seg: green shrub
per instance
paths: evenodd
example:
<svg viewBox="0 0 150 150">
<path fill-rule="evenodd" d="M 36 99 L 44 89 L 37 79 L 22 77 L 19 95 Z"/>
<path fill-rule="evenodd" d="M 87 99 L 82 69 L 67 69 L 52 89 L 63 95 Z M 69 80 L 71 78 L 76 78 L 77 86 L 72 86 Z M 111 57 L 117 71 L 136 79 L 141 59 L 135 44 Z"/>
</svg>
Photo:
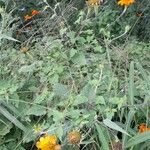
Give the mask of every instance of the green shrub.
<svg viewBox="0 0 150 150">
<path fill-rule="evenodd" d="M 136 150 L 141 149 L 148 148 L 150 137 L 148 133 L 138 134 L 138 125 L 144 122 L 149 126 L 149 100 L 150 94 L 149 53 L 150 45 L 148 41 L 148 34 L 147 24 L 143 24 L 144 28 L 143 38 L 136 33 L 141 30 L 140 25 L 136 24 L 135 7 L 140 4 L 136 3 L 127 9 L 125 13 L 120 16 L 122 9 L 118 6 L 113 1 L 105 3 L 99 7 L 90 8 L 82 4 L 76 3 L 48 1 L 33 2 L 25 1 L 13 1 L 13 6 L 8 5 L 9 1 L 1 7 L 1 30 L 0 47 L 1 45 L 0 58 L 0 124 L 1 128 L 0 135 L 0 148 L 5 150 L 14 149 L 22 150 L 27 149 L 35 149 L 37 139 L 42 133 L 55 134 L 59 139 L 63 149 L 79 149 L 79 147 L 85 149 L 109 149 L 118 140 L 124 149 L 132 148 Z M 74 146 L 67 144 L 67 134 L 73 130 L 80 130 L 83 136 L 79 144 Z M 24 16 L 30 14 L 34 10 L 39 10 L 39 14 L 24 22 Z M 20 12 L 22 7 L 26 7 L 28 11 Z M 150 3 L 142 1 L 145 5 Z M 145 12 L 150 11 L 145 8 Z"/>
</svg>

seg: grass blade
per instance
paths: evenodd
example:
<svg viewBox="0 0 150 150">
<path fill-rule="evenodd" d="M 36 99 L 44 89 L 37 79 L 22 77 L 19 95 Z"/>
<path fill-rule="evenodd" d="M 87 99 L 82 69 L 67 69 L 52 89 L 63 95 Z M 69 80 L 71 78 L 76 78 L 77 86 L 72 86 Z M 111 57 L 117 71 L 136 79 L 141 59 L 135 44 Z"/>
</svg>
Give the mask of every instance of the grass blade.
<svg viewBox="0 0 150 150">
<path fill-rule="evenodd" d="M 110 148 L 109 149 L 109 144 L 107 143 L 109 143 L 106 138 L 101 128 L 101 126 L 96 123 L 95 126 L 96 124 L 96 128 L 98 132 L 99 141 L 101 142 L 103 150 L 109 150 Z"/>
<path fill-rule="evenodd" d="M 130 104 L 133 105 L 134 105 L 134 64 L 133 60 L 130 64 L 129 77 L 129 84 L 128 91 L 130 100 Z"/>
<path fill-rule="evenodd" d="M 131 109 L 128 114 L 127 120 L 126 123 L 126 131 L 129 131 L 130 127 L 130 125 L 134 116 L 135 112 L 133 109 Z M 123 140 L 122 144 L 123 142 L 123 148 L 126 143 L 128 139 L 128 136 L 125 134 L 123 134 Z"/>
<path fill-rule="evenodd" d="M 26 129 L 24 125 L 11 114 L 4 108 L 1 106 L 0 107 L 0 113 L 3 115 L 16 126 L 21 129 L 21 130 L 26 131 Z"/>
<path fill-rule="evenodd" d="M 130 148 L 128 147 L 136 146 L 136 145 L 145 141 L 150 140 L 150 131 L 148 131 L 137 135 L 133 137 L 126 143 L 125 148 Z"/>
</svg>

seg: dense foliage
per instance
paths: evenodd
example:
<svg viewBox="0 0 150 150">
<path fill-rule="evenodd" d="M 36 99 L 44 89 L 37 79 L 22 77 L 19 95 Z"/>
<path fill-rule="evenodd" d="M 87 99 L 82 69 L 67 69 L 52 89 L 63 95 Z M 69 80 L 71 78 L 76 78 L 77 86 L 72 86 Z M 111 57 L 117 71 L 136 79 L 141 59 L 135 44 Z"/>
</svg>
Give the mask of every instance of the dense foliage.
<svg viewBox="0 0 150 150">
<path fill-rule="evenodd" d="M 128 6 L 120 6 L 115 0 L 102 2 L 91 0 L 87 2 L 83 0 L 73 1 L 65 0 L 37 0 L 33 1 L 27 0 L 1 0 L 0 3 L 0 102 L 0 150 L 35 150 L 44 144 L 36 141 L 44 135 L 45 141 L 51 140 L 50 144 L 54 144 L 53 150 L 59 149 L 66 150 L 110 150 L 120 150 L 124 149 L 143 150 L 147 150 L 150 146 L 150 136 L 149 132 L 150 128 L 149 111 L 150 89 L 150 75 L 149 71 L 150 61 L 150 17 L 149 0 L 136 1 Z"/>
</svg>

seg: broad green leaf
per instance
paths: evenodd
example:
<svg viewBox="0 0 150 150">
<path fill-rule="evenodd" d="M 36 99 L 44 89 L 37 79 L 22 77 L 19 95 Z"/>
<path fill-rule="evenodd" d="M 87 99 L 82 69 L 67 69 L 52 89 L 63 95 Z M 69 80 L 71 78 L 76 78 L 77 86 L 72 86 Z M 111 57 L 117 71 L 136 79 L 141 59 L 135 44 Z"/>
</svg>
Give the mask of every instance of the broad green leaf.
<svg viewBox="0 0 150 150">
<path fill-rule="evenodd" d="M 130 136 L 126 131 L 119 126 L 114 122 L 113 123 L 110 119 L 106 119 L 102 121 L 104 122 L 103 123 L 108 127 L 112 129 L 116 130 L 129 136 Z"/>
<path fill-rule="evenodd" d="M 73 48 L 70 50 L 70 58 L 72 58 L 77 52 L 77 50 Z"/>
<path fill-rule="evenodd" d="M 106 105 L 106 104 L 105 100 L 103 96 L 97 96 L 96 99 L 96 104 Z"/>
<path fill-rule="evenodd" d="M 72 59 L 73 63 L 79 65 L 79 66 L 84 65 L 86 65 L 86 59 L 84 53 L 80 52 L 80 53 L 75 54 L 73 58 L 72 56 Z"/>
<path fill-rule="evenodd" d="M 35 103 L 39 104 L 45 100 L 48 95 L 48 89 L 49 88 L 45 87 L 42 92 L 38 95 L 37 96 L 35 100 L 34 99 L 34 103 Z"/>
<path fill-rule="evenodd" d="M 65 113 L 63 112 L 61 112 L 57 110 L 53 110 L 52 112 L 49 112 L 49 116 L 53 115 L 53 118 L 54 122 L 59 122 L 63 120 L 65 116 Z"/>
<path fill-rule="evenodd" d="M 88 83 L 89 84 L 86 84 L 83 88 L 81 92 L 81 95 L 85 96 L 87 98 L 91 101 L 93 101 L 95 98 L 95 89 L 93 85 L 92 87 L 92 85 Z"/>
<path fill-rule="evenodd" d="M 57 96 L 64 98 L 68 96 L 70 92 L 66 85 L 64 85 L 60 83 L 55 83 L 53 87 L 53 91 L 56 97 Z"/>
<path fill-rule="evenodd" d="M 88 102 L 88 98 L 82 95 L 77 95 L 77 96 L 74 102 L 73 101 L 73 105 L 77 105 Z"/>
</svg>

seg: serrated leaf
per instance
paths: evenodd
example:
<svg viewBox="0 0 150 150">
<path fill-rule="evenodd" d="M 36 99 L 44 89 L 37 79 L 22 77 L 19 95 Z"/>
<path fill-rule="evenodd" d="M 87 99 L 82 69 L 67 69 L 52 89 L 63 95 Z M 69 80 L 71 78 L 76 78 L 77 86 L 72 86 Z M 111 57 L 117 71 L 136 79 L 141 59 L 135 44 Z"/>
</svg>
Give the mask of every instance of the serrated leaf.
<svg viewBox="0 0 150 150">
<path fill-rule="evenodd" d="M 0 120 L 0 124 L 1 130 L 0 131 L 0 135 L 3 136 L 10 132 L 10 130 L 13 126 L 12 123 L 8 122 L 7 121 L 7 125 L 2 123 L 1 124 L 1 120 Z"/>
<path fill-rule="evenodd" d="M 46 114 L 46 108 L 43 107 L 39 105 L 33 105 L 33 107 L 32 105 L 28 111 L 27 109 L 26 115 L 30 115 L 41 116 Z"/>
</svg>

